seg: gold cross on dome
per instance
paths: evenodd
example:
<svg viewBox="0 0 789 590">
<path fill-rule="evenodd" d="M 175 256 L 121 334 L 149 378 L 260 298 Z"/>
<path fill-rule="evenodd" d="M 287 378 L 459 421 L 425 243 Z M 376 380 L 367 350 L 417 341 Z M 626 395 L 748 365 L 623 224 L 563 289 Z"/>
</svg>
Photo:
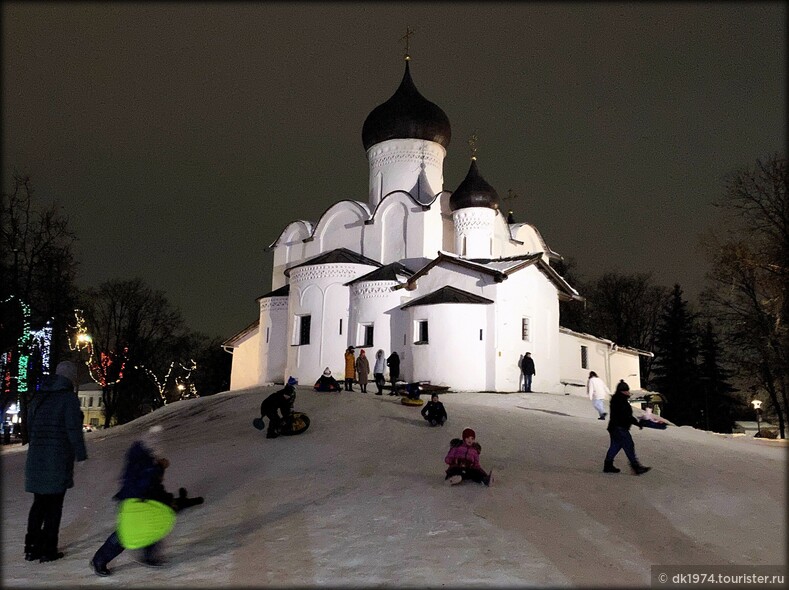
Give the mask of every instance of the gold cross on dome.
<svg viewBox="0 0 789 590">
<path fill-rule="evenodd" d="M 475 131 L 470 137 L 467 143 L 470 147 L 471 151 L 471 157 L 474 161 L 476 159 L 477 145 L 478 137 Z"/>
<path fill-rule="evenodd" d="M 415 32 L 409 27 L 407 27 L 407 31 L 405 35 L 399 39 L 401 41 L 405 41 L 405 60 L 410 60 L 409 47 L 410 38 Z"/>
</svg>

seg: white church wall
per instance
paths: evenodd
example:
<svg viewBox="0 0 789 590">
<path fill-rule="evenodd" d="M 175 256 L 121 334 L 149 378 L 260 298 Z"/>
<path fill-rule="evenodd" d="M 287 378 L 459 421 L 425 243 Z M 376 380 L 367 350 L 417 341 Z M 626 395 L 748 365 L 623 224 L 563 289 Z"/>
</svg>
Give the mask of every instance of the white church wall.
<svg viewBox="0 0 789 590">
<path fill-rule="evenodd" d="M 259 345 L 260 356 L 259 363 L 260 369 L 259 384 L 279 382 L 284 382 L 287 362 L 288 303 L 289 297 L 283 296 L 281 297 L 268 297 L 260 300 Z"/>
<path fill-rule="evenodd" d="M 387 195 L 393 191 L 400 190 L 409 191 L 419 202 L 428 202 L 443 189 L 443 162 L 447 151 L 438 143 L 417 139 L 391 139 L 371 146 L 367 153 L 369 168 L 369 202 L 371 210 Z"/>
<path fill-rule="evenodd" d="M 272 290 L 275 290 L 285 285 L 287 280 L 283 273 L 287 267 L 297 263 L 305 258 L 305 243 L 302 241 L 310 236 L 311 226 L 306 225 L 305 222 L 297 221 L 289 224 L 282 233 L 278 241 L 278 245 L 274 248 L 273 259 L 272 284 Z"/>
<path fill-rule="evenodd" d="M 345 248 L 363 255 L 367 255 L 364 246 L 364 238 L 365 220 L 369 218 L 369 212 L 363 204 L 353 201 L 340 201 L 327 210 L 318 222 L 314 236 L 314 240 L 307 242 L 306 255 L 307 259 L 338 248 Z"/>
<path fill-rule="evenodd" d="M 455 230 L 455 242 L 453 251 L 466 258 L 489 258 L 494 256 L 493 249 L 494 221 L 497 215 L 495 210 L 484 207 L 470 207 L 457 210 L 453 212 L 453 222 Z"/>
<path fill-rule="evenodd" d="M 519 361 L 526 352 L 530 352 L 535 363 L 536 373 L 531 386 L 534 391 L 549 392 L 561 392 L 559 364 L 560 353 L 558 335 L 559 307 L 555 286 L 533 265 L 512 274 L 502 283 L 496 285 L 492 295 L 483 295 L 497 301 L 496 384 L 496 391 L 517 391 L 520 384 Z M 523 339 L 523 319 L 528 323 L 527 340 Z"/>
<path fill-rule="evenodd" d="M 411 331 L 408 348 L 413 366 L 411 379 L 415 381 L 429 380 L 432 384 L 447 385 L 457 391 L 482 391 L 487 388 L 486 337 L 488 330 L 488 305 L 478 304 L 436 304 L 408 308 Z M 415 344 L 419 337 L 419 322 L 428 322 L 428 343 Z M 483 329 L 483 340 L 479 339 L 479 331 Z"/>
<path fill-rule="evenodd" d="M 548 263 L 547 247 L 543 243 L 538 233 L 535 228 L 528 224 L 514 224 L 512 227 L 513 238 L 524 244 L 518 244 L 506 239 L 506 243 L 502 241 L 502 257 L 513 256 L 538 252 L 544 252 L 543 259 Z"/>
<path fill-rule="evenodd" d="M 611 390 L 613 391 L 619 380 L 623 380 L 628 383 L 631 390 L 642 389 L 640 370 L 639 354 L 631 351 L 621 349 L 617 349 L 611 356 Z"/>
<path fill-rule="evenodd" d="M 565 387 L 565 392 L 573 395 L 586 396 L 585 385 L 589 375 L 590 371 L 594 371 L 609 387 L 611 386 L 610 373 L 608 359 L 610 352 L 609 344 L 598 339 L 572 332 L 563 331 L 559 333 L 560 351 L 560 362 L 561 380 L 569 383 Z M 577 385 L 583 383 L 583 388 Z M 587 350 L 583 353 L 583 349 Z"/>
<path fill-rule="evenodd" d="M 372 363 L 377 349 L 383 349 L 388 357 L 392 350 L 392 322 L 393 311 L 399 307 L 401 296 L 399 291 L 392 291 L 391 287 L 398 284 L 394 281 L 366 281 L 354 284 L 351 288 L 350 303 L 350 327 L 353 343 L 357 350 L 364 348 Z M 373 326 L 373 345 L 364 347 L 364 326 Z M 397 353 L 402 356 L 400 346 Z"/>
<path fill-rule="evenodd" d="M 404 196 L 397 197 L 392 196 L 386 200 L 376 214 L 376 220 L 374 226 L 369 227 L 370 231 L 371 243 L 369 247 L 370 252 L 376 252 L 375 259 L 384 264 L 388 264 L 406 258 L 408 235 L 409 206 L 414 204 Z"/>
<path fill-rule="evenodd" d="M 304 383 L 313 383 L 327 366 L 336 374 L 344 369 L 343 352 L 351 344 L 349 332 L 349 289 L 344 284 L 373 270 L 373 266 L 352 264 L 319 264 L 300 267 L 292 270 L 290 284 L 287 368 L 286 373 L 294 376 Z M 299 318 L 310 315 L 311 330 L 308 344 L 299 344 Z M 340 319 L 344 323 L 340 334 Z"/>
<path fill-rule="evenodd" d="M 260 376 L 259 365 L 260 338 L 258 327 L 243 336 L 236 344 L 232 351 L 233 358 L 231 366 L 230 390 L 235 390 L 258 385 Z"/>
</svg>

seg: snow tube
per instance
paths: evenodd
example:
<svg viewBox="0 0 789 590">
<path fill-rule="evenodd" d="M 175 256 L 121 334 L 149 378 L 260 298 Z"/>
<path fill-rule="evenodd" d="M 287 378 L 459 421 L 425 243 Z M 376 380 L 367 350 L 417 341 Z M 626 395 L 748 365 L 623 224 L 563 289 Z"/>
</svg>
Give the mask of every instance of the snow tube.
<svg viewBox="0 0 789 590">
<path fill-rule="evenodd" d="M 168 535 L 176 523 L 176 513 L 169 505 L 153 500 L 146 500 L 134 498 L 124 500 L 120 503 L 117 520 L 117 532 L 121 545 L 127 549 L 136 549 L 146 547 L 159 541 Z"/>
<path fill-rule="evenodd" d="M 283 420 L 279 435 L 295 435 L 300 434 L 307 430 L 310 424 L 310 419 L 306 414 L 299 412 L 293 412 L 289 417 Z M 266 426 L 262 418 L 255 418 L 252 422 L 254 427 L 259 430 L 264 430 Z"/>
<path fill-rule="evenodd" d="M 414 398 L 402 397 L 400 402 L 404 405 L 411 406 L 420 406 L 424 404 L 424 400 L 418 398 Z"/>
</svg>

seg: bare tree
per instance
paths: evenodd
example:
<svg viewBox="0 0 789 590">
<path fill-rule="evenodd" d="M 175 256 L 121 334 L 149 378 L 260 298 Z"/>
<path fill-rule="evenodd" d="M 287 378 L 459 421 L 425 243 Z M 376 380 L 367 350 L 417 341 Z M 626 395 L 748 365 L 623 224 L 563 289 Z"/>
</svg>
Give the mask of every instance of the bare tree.
<svg viewBox="0 0 789 590">
<path fill-rule="evenodd" d="M 52 334 L 50 365 L 55 364 L 65 349 L 65 330 L 76 292 L 74 282 L 77 266 L 73 250 L 76 237 L 69 227 L 67 218 L 54 203 L 44 206 L 36 202 L 30 176 L 14 173 L 12 191 L 3 193 L 0 205 L 0 310 L 0 353 L 11 354 L 15 362 L 26 356 L 37 361 L 22 369 L 28 369 L 27 382 L 33 383 L 51 367 L 42 365 L 46 359 L 36 350 L 29 350 L 34 343 L 24 332 L 31 327 L 41 327 L 50 322 Z M 3 388 L 2 411 L 19 397 L 23 439 L 26 440 L 26 405 L 33 388 L 25 388 L 25 379 L 16 373 L 20 368 L 11 363 L 4 369 L 13 371 L 10 389 Z M 23 388 L 17 393 L 18 385 Z"/>
<path fill-rule="evenodd" d="M 754 167 L 739 171 L 727 178 L 724 196 L 717 204 L 722 214 L 721 222 L 702 238 L 712 267 L 707 277 L 711 284 L 702 297 L 718 323 L 724 343 L 736 351 L 736 374 L 753 394 L 766 393 L 768 409 L 778 419 L 781 438 L 785 438 L 789 391 L 789 201 L 787 197 L 787 162 L 785 157 L 775 155 L 756 162 Z"/>
</svg>

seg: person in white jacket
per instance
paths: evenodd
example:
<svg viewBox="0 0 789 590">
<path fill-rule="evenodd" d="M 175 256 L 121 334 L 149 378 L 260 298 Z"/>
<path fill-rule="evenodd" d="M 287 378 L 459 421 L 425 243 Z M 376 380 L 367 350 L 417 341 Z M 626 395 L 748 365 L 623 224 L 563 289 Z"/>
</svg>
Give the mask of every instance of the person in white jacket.
<svg viewBox="0 0 789 590">
<path fill-rule="evenodd" d="M 604 406 L 604 400 L 611 395 L 610 390 L 602 379 L 598 377 L 594 371 L 590 371 L 589 378 L 587 384 L 587 391 L 588 395 L 599 415 L 599 420 L 605 420 L 607 416 Z"/>
</svg>

